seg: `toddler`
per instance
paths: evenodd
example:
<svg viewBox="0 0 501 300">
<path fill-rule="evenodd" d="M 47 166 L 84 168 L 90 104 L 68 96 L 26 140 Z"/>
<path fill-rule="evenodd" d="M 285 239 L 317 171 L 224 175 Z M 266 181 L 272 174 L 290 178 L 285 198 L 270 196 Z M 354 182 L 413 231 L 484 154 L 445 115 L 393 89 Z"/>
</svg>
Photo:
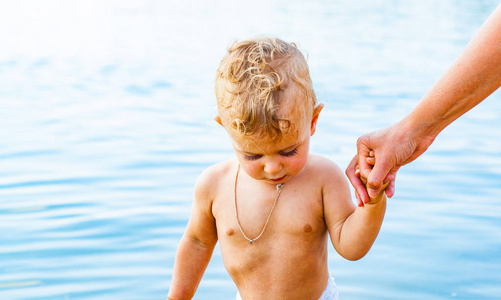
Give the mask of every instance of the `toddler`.
<svg viewBox="0 0 501 300">
<path fill-rule="evenodd" d="M 342 171 L 329 159 L 309 153 L 310 137 L 315 133 L 318 117 L 324 105 L 317 104 L 305 58 L 295 45 L 273 38 L 259 38 L 233 44 L 217 69 L 216 90 L 218 116 L 214 118 L 227 131 L 237 157 L 208 167 L 197 180 L 190 219 L 177 251 L 173 276 L 168 298 L 178 300 L 192 298 L 208 264 L 217 241 L 219 241 L 225 267 L 238 288 L 237 299 L 337 299 L 338 295 L 334 281 L 327 268 L 328 239 L 342 257 L 351 260 L 360 259 L 369 251 L 380 229 L 386 208 L 386 199 L 383 191 L 363 206 L 357 207 L 353 204 L 347 181 Z"/>
</svg>

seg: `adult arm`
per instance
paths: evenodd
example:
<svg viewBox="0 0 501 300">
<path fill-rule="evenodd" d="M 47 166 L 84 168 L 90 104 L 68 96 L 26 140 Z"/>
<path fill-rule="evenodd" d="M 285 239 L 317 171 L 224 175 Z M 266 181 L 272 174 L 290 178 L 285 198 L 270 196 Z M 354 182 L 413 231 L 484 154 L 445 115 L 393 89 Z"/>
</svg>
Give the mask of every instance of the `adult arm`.
<svg viewBox="0 0 501 300">
<path fill-rule="evenodd" d="M 172 280 L 168 295 L 168 300 L 177 300 L 192 299 L 201 280 L 204 272 L 210 260 L 217 240 L 217 233 L 214 218 L 211 211 L 211 207 L 212 199 L 210 189 L 211 188 L 210 177 L 202 174 L 195 187 L 195 196 L 190 218 L 185 232 L 178 247 L 174 267 Z"/>
<path fill-rule="evenodd" d="M 357 140 L 357 155 L 347 168 L 346 173 L 356 191 L 360 202 L 368 203 L 369 199 L 368 193 L 374 195 L 378 193 L 385 181 L 390 181 L 386 193 L 390 198 L 394 193 L 394 181 L 398 168 L 414 160 L 427 150 L 438 134 L 452 122 L 482 101 L 501 85 L 501 5 L 499 5 L 474 36 L 454 63 L 421 100 L 410 114 L 397 123 L 387 128 L 364 135 Z M 367 178 L 368 184 L 366 189 L 355 172 L 357 164 L 360 169 L 362 177 Z M 375 159 L 369 157 L 370 150 L 374 153 Z"/>
</svg>

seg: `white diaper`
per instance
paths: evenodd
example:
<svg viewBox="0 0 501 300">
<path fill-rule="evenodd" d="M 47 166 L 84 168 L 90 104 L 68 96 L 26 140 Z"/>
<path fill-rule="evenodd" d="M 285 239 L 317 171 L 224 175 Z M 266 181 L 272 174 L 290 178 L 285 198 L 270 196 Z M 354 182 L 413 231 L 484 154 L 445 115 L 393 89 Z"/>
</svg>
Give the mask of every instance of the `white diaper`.
<svg viewBox="0 0 501 300">
<path fill-rule="evenodd" d="M 333 277 L 329 277 L 329 279 L 326 287 L 323 293 L 319 299 L 320 300 L 337 300 L 339 296 L 338 290 Z"/>
<path fill-rule="evenodd" d="M 333 277 L 329 277 L 327 285 L 323 293 L 319 299 L 320 300 L 338 300 L 339 294 Z M 239 293 L 237 291 L 236 300 L 242 300 L 242 299 Z"/>
</svg>

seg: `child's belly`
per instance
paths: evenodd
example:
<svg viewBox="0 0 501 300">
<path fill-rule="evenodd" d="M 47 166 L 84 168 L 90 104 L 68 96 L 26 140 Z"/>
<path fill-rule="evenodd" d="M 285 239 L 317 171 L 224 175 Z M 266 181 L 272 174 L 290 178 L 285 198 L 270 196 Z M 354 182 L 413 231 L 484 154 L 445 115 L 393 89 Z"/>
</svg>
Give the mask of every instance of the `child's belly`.
<svg viewBox="0 0 501 300">
<path fill-rule="evenodd" d="M 322 230 L 313 231 L 314 226 L 310 224 L 298 225 L 284 230 L 275 230 L 271 229 L 260 238 L 251 244 L 244 238 L 238 228 L 228 227 L 220 238 L 220 244 L 225 267 L 237 286 L 243 299 L 318 299 L 322 293 L 328 280 L 327 257 L 327 233 L 324 226 Z M 318 294 L 318 298 L 310 298 L 311 296 Z"/>
</svg>

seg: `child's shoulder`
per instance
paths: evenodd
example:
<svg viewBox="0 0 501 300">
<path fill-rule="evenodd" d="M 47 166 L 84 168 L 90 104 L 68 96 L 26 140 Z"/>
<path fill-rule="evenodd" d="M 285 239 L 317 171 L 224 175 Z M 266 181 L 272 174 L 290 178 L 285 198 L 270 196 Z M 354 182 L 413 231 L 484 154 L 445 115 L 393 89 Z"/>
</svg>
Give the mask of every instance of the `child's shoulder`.
<svg viewBox="0 0 501 300">
<path fill-rule="evenodd" d="M 308 160 L 310 166 L 318 170 L 340 170 L 337 164 L 333 161 L 326 157 L 320 155 L 314 154 L 309 154 Z"/>
<path fill-rule="evenodd" d="M 315 178 L 314 180 L 322 189 L 324 205 L 326 202 L 333 203 L 332 200 L 336 203 L 344 205 L 351 200 L 349 185 L 346 175 L 337 164 L 328 158 L 317 155 L 310 154 L 309 160 L 310 168 L 309 178 Z M 344 199 L 345 201 L 340 201 Z"/>
<path fill-rule="evenodd" d="M 232 175 L 236 170 L 237 165 L 234 159 L 231 159 L 226 161 L 220 162 L 210 166 L 201 173 L 197 180 L 195 187 L 196 192 L 210 193 L 214 194 L 217 193 L 217 188 L 228 181 L 234 175 Z"/>
<path fill-rule="evenodd" d="M 337 164 L 328 158 L 318 155 L 314 154 L 310 154 L 308 159 L 309 163 L 308 164 L 310 171 L 314 173 L 317 177 L 325 178 L 330 180 L 334 179 L 345 180 L 344 173 Z"/>
<path fill-rule="evenodd" d="M 218 179 L 213 177 L 223 177 L 235 172 L 238 164 L 235 159 L 230 159 L 228 160 L 216 163 L 210 166 L 204 170 L 200 176 L 202 178 L 209 177 L 207 178 Z"/>
</svg>

